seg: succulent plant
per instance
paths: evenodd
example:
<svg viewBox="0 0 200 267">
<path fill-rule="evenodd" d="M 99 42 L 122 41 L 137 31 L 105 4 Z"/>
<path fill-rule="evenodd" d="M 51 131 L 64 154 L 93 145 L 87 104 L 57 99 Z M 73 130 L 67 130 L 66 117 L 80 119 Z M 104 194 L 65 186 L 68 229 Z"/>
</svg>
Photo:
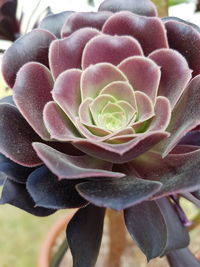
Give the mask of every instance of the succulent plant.
<svg viewBox="0 0 200 267">
<path fill-rule="evenodd" d="M 184 256 L 186 266 L 200 266 L 198 262 L 185 247 L 189 245 L 189 235 L 186 227 L 188 222 L 179 202 L 179 197 L 183 196 L 200 206 L 200 151 L 199 147 L 200 101 L 200 29 L 196 26 L 174 17 L 158 18 L 154 4 L 147 0 L 136 1 L 120 0 L 105 0 L 100 6 L 98 12 L 66 12 L 46 17 L 38 28 L 26 34 L 13 43 L 3 56 L 2 71 L 7 84 L 13 89 L 13 96 L 2 100 L 0 106 L 0 151 L 2 155 L 0 167 L 2 178 L 4 182 L 1 203 L 8 203 L 39 216 L 45 216 L 64 208 L 80 208 L 74 216 L 67 229 L 67 237 L 73 257 L 74 266 L 94 266 L 97 258 L 100 245 L 104 218 L 106 207 L 119 211 L 123 210 L 126 228 L 149 260 L 159 256 L 168 255 L 171 266 L 177 266 Z"/>
</svg>

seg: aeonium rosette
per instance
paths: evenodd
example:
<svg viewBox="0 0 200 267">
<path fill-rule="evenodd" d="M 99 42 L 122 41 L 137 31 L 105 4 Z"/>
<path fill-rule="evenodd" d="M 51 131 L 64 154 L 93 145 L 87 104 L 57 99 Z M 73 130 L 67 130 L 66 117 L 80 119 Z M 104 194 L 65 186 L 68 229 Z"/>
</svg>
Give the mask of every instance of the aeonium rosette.
<svg viewBox="0 0 200 267">
<path fill-rule="evenodd" d="M 124 211 L 125 223 L 128 231 L 149 259 L 166 254 L 175 249 L 186 247 L 189 241 L 188 233 L 185 227 L 187 220 L 178 202 L 179 193 L 199 205 L 198 192 L 200 185 L 200 154 L 198 138 L 200 91 L 200 36 L 198 27 L 175 18 L 158 19 L 154 5 L 149 1 L 119 1 L 108 0 L 103 2 L 97 13 L 83 13 L 65 12 L 45 18 L 40 27 L 17 40 L 5 53 L 2 66 L 4 78 L 13 90 L 14 103 L 0 103 L 0 150 L 3 155 L 0 168 L 7 178 L 5 182 L 2 197 L 2 203 L 10 203 L 37 215 L 47 215 L 58 209 L 67 208 L 82 207 L 76 214 L 67 230 L 68 240 L 75 262 L 79 263 L 87 260 L 84 266 L 93 266 L 97 256 L 101 237 L 105 207 Z M 88 231 L 88 240 L 83 239 L 90 227 L 97 232 L 96 237 L 91 240 Z M 81 227 L 77 243 L 71 239 L 77 225 Z M 77 244 L 80 240 L 93 246 L 90 252 Z M 84 228 L 82 223 L 86 217 L 89 226 Z M 169 254 L 169 258 L 173 262 L 173 254 Z M 181 259 L 184 253 L 180 251 Z M 20 193 L 21 200 L 17 199 Z"/>
</svg>

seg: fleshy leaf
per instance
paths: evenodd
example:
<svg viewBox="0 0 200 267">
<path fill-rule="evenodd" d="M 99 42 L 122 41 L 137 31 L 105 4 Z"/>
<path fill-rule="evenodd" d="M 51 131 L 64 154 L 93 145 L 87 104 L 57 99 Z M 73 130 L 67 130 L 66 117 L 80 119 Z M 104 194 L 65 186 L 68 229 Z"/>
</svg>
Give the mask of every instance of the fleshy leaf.
<svg viewBox="0 0 200 267">
<path fill-rule="evenodd" d="M 148 260 L 152 259 L 156 257 L 160 256 L 165 248 L 167 240 L 167 227 L 163 216 L 161 212 L 159 207 L 155 201 L 145 201 L 138 205 L 129 208 L 124 210 L 125 223 L 128 230 L 131 236 L 136 243 L 146 256 Z"/>
<path fill-rule="evenodd" d="M 35 29 L 15 41 L 12 46 L 8 48 L 3 57 L 2 66 L 2 72 L 5 80 L 10 87 L 13 87 L 16 77 L 18 70 L 26 63 L 32 61 L 40 62 L 46 66 L 48 66 L 48 52 L 50 43 L 55 39 L 54 35 L 47 31 L 42 29 Z"/>
<path fill-rule="evenodd" d="M 161 80 L 159 86 L 158 95 L 164 96 L 168 98 L 173 108 L 179 99 L 183 92 L 187 84 L 191 78 L 191 70 L 190 70 L 187 62 L 183 56 L 176 51 L 171 49 L 161 49 L 156 51 L 155 51 L 149 55 L 149 59 L 150 58 L 156 62 L 161 68 Z"/>
<path fill-rule="evenodd" d="M 62 153 L 44 144 L 40 143 L 33 143 L 33 146 L 39 156 L 50 170 L 61 179 L 75 179 L 93 177 L 108 177 L 119 178 L 125 175 L 122 173 L 113 173 L 111 170 L 112 164 L 104 161 L 92 158 L 86 155 L 80 156 L 70 156 Z"/>
<path fill-rule="evenodd" d="M 138 92 L 135 92 L 136 101 L 138 109 L 138 123 L 143 122 L 143 121 L 148 119 L 155 115 L 154 110 L 153 104 L 150 98 L 144 93 L 140 91 L 136 91 Z"/>
<path fill-rule="evenodd" d="M 69 36 L 69 35 L 78 30 L 81 28 L 89 27 L 99 29 L 97 30 L 101 30 L 102 26 L 112 13 L 110 12 L 77 12 L 73 14 L 66 20 L 66 21 L 62 28 L 62 38 Z"/>
<path fill-rule="evenodd" d="M 29 167 L 33 167 L 41 164 L 41 161 L 33 149 L 31 144 L 34 140 L 36 142 L 41 141 L 38 135 L 34 132 L 30 126 L 21 115 L 15 106 L 8 104 L 0 104 L 0 152 L 13 161 L 21 165 Z"/>
<path fill-rule="evenodd" d="M 63 39 L 56 40 L 51 44 L 49 54 L 49 62 L 52 73 L 55 79 L 56 78 L 57 78 L 59 74 L 66 70 L 73 68 L 81 68 L 81 63 L 82 53 L 85 46 L 88 41 L 95 36 L 99 34 L 99 31 L 95 29 L 89 28 L 84 28 L 75 32 L 71 35 L 70 36 Z"/>
<path fill-rule="evenodd" d="M 148 16 L 155 16 L 157 15 L 157 11 L 155 6 L 151 1 L 147 0 L 139 0 L 141 1 L 135 0 L 131 0 L 127 1 L 121 0 L 105 0 L 100 6 L 98 10 L 100 11 L 104 11 L 118 12 L 123 10 L 127 10 L 139 15 Z"/>
<path fill-rule="evenodd" d="M 47 131 L 43 121 L 43 109 L 46 103 L 52 99 L 51 93 L 50 93 L 53 87 L 53 79 L 48 69 L 43 65 L 39 63 L 32 62 L 24 65 L 20 70 L 17 75 L 15 84 L 13 88 L 14 92 L 14 96 L 13 97 L 16 104 L 21 113 L 25 118 L 31 126 L 38 134 L 42 139 L 48 140 L 51 137 Z"/>
<path fill-rule="evenodd" d="M 165 141 L 161 142 L 156 149 L 158 151 L 162 153 L 163 157 L 167 155 L 175 146 L 181 139 L 185 134 L 195 127 L 200 124 L 200 117 L 199 119 L 200 107 L 199 103 L 200 101 L 200 93 L 199 95 L 200 87 L 200 75 L 199 75 L 194 78 L 191 81 L 185 90 L 179 101 L 173 111 L 170 123 L 167 129 L 171 134 L 169 138 Z"/>
<path fill-rule="evenodd" d="M 125 164 L 121 170 L 126 173 L 125 169 L 130 171 L 126 174 L 129 174 L 137 172 L 141 177 L 145 179 L 149 179 L 159 181 L 164 184 L 161 189 L 156 195 L 155 197 L 160 197 L 164 195 L 168 195 L 176 193 L 185 192 L 191 192 L 196 190 L 200 188 L 200 177 L 199 173 L 200 159 L 200 149 L 191 152 L 179 154 L 170 154 L 164 159 L 158 154 L 151 152 L 149 152 L 133 160 L 130 164 L 129 162 L 127 167 Z"/>
<path fill-rule="evenodd" d="M 168 255 L 167 253 L 167 258 L 169 262 L 170 266 L 171 267 L 186 267 L 190 266 L 195 267 L 199 267 L 200 265 L 200 263 L 189 250 L 190 249 L 185 248 L 183 249 L 171 251 Z"/>
<path fill-rule="evenodd" d="M 200 35 L 198 31 L 191 25 L 187 23 L 188 22 L 171 20 L 172 21 L 166 21 L 165 23 L 165 27 L 166 27 L 169 44 L 170 47 L 174 49 L 179 51 L 186 59 L 189 64 L 190 68 L 194 70 L 193 75 L 194 76 L 200 74 L 200 67 L 199 63 L 200 59 L 200 52 L 199 54 L 200 46 Z"/>
<path fill-rule="evenodd" d="M 147 55 L 153 51 L 162 48 L 167 48 L 168 46 L 167 40 L 166 31 L 161 20 L 155 17 L 151 17 L 139 16 L 127 11 L 123 11 L 118 13 L 117 13 L 112 16 L 108 19 L 104 25 L 102 30 L 104 34 L 119 35 L 127 35 L 132 36 L 138 40 L 143 50 L 145 55 Z"/>
<path fill-rule="evenodd" d="M 170 121 L 171 117 L 171 106 L 169 101 L 167 98 L 159 96 L 160 97 L 157 97 L 154 109 L 155 113 L 155 117 L 152 120 L 148 129 L 148 130 L 152 131 L 156 131 L 165 130 L 167 127 Z"/>
<path fill-rule="evenodd" d="M 95 37 L 88 42 L 83 51 L 82 60 L 82 68 L 84 69 L 91 65 L 92 64 L 96 64 L 102 62 L 106 62 L 114 64 L 112 65 L 117 65 L 123 60 L 128 57 L 136 55 L 142 55 L 143 53 L 140 45 L 138 41 L 135 39 L 129 36 L 116 36 L 118 35 L 113 36 L 101 34 L 101 35 Z"/>
<path fill-rule="evenodd" d="M 55 102 L 51 101 L 45 105 L 43 113 L 44 122 L 47 129 L 50 134 L 51 138 L 61 141 L 70 141 L 77 137 L 80 137 L 80 134 L 79 134 L 74 126 L 71 121 L 62 110 Z"/>
<path fill-rule="evenodd" d="M 58 105 L 59 103 L 59 105 L 69 117 L 72 121 L 73 121 L 76 116 L 78 116 L 79 104 L 80 106 L 81 101 L 80 82 L 81 74 L 82 74 L 81 70 L 77 69 L 71 69 L 62 73 L 57 79 L 54 85 L 54 87 L 52 93 L 53 98 Z"/>
<path fill-rule="evenodd" d="M 61 36 L 61 29 L 64 23 L 71 14 L 73 14 L 73 11 L 66 11 L 56 14 L 51 14 L 47 16 L 43 19 L 39 25 L 39 28 L 45 29 L 52 33 L 58 38 L 62 37 Z"/>
<path fill-rule="evenodd" d="M 103 229 L 103 224 L 105 212 L 105 209 L 93 206 L 94 205 L 89 205 L 84 208 L 79 209 L 73 217 L 69 223 L 67 229 L 67 238 L 70 249 L 72 254 L 73 260 L 73 267 L 94 267 L 97 259 L 101 242 L 102 235 Z"/>
<path fill-rule="evenodd" d="M 163 139 L 169 136 L 170 135 L 166 132 L 162 132 L 156 131 L 158 132 L 151 132 L 143 134 L 132 140 L 126 143 L 122 144 L 111 144 L 100 142 L 96 142 L 92 140 L 78 140 L 73 142 L 74 146 L 81 150 L 81 151 L 94 157 L 98 158 L 114 163 L 123 163 L 127 162 L 149 150 L 151 148 L 156 144 L 158 143 Z"/>
<path fill-rule="evenodd" d="M 56 176 L 48 170 L 46 166 L 42 166 L 31 173 L 28 178 L 27 185 L 27 189 L 29 193 L 35 202 L 37 207 L 43 207 L 51 209 L 55 209 L 76 208 L 84 205 L 88 203 L 76 192 L 75 185 L 81 181 L 75 180 L 77 181 L 65 180 L 59 181 L 57 176 Z"/>
<path fill-rule="evenodd" d="M 130 57 L 121 62 L 118 67 L 125 74 L 135 91 L 141 91 L 148 95 L 150 99 L 151 99 L 153 103 L 155 102 L 155 98 L 157 95 L 158 87 L 159 85 L 161 72 L 160 71 L 160 67 L 151 60 L 148 59 L 148 58 L 136 56 L 134 57 Z"/>
<path fill-rule="evenodd" d="M 55 210 L 43 208 L 41 207 L 36 207 L 34 202 L 27 190 L 25 184 L 21 184 L 7 179 L 3 187 L 2 196 L 1 194 L 0 204 L 9 204 L 19 208 L 28 212 L 36 216 L 47 216 L 55 212 Z"/>
<path fill-rule="evenodd" d="M 81 122 L 87 124 L 92 125 L 93 123 L 90 111 L 90 105 L 92 102 L 93 101 L 92 98 L 88 98 L 84 100 L 79 107 L 79 117 Z"/>
<path fill-rule="evenodd" d="M 122 210 L 124 209 L 142 202 L 143 201 L 148 199 L 159 190 L 162 185 L 161 183 L 152 181 L 148 181 L 141 179 L 137 178 L 134 176 L 129 176 L 119 179 L 108 180 L 90 181 L 82 183 L 76 186 L 77 189 L 81 196 L 83 197 L 91 203 L 98 206 L 103 207 L 111 208 L 115 210 Z"/>
<path fill-rule="evenodd" d="M 127 79 L 123 73 L 116 67 L 113 65 L 109 63 L 100 63 L 98 64 L 89 66 L 83 73 L 81 77 L 81 93 L 82 101 L 89 97 L 93 98 L 97 97 L 102 89 L 106 86 L 112 82 L 119 81 L 127 81 Z"/>
</svg>

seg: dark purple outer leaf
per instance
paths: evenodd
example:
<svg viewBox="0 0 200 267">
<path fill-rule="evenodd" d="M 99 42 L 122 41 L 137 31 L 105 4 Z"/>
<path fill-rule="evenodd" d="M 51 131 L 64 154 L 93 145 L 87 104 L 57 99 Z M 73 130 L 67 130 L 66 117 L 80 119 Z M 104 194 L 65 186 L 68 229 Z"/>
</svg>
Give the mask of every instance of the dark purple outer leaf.
<svg viewBox="0 0 200 267">
<path fill-rule="evenodd" d="M 27 185 L 27 189 L 37 206 L 52 209 L 76 208 L 87 204 L 87 201 L 82 198 L 77 192 L 75 188 L 76 184 L 81 182 L 79 180 L 73 181 L 69 180 L 65 180 L 59 181 L 57 176 L 56 176 L 48 170 L 46 166 L 42 166 L 31 173 L 28 178 Z"/>
<path fill-rule="evenodd" d="M 51 91 L 53 88 L 54 82 L 50 72 L 45 66 L 39 63 L 31 62 L 24 65 L 18 72 L 15 84 L 13 88 L 14 94 L 13 98 L 17 106 L 21 113 L 31 126 L 38 134 L 42 139 L 46 140 L 50 140 L 50 135 L 47 130 L 44 124 L 43 119 L 43 110 L 45 105 L 48 101 L 52 100 Z"/>
<path fill-rule="evenodd" d="M 76 187 L 79 193 L 87 200 L 95 205 L 102 207 L 106 207 L 111 208 L 117 210 L 121 210 L 126 208 L 137 204 L 143 201 L 148 199 L 159 190 L 162 184 L 158 182 L 150 181 L 139 179 L 133 176 L 128 176 L 130 177 L 125 177 L 120 179 L 114 180 L 107 180 L 109 179 L 98 181 L 91 181 L 79 184 Z"/>
<path fill-rule="evenodd" d="M 184 145 L 199 146 L 200 146 L 200 130 L 194 130 L 196 131 L 192 131 L 186 134 L 181 140 L 179 144 Z"/>
<path fill-rule="evenodd" d="M 188 266 L 195 267 L 199 267 L 200 265 L 200 261 L 197 260 L 189 250 L 190 249 L 185 248 L 183 249 L 171 251 L 167 256 L 168 262 L 169 260 L 170 267 L 190 267 Z"/>
<path fill-rule="evenodd" d="M 46 165 L 54 174 L 58 176 L 59 179 L 75 179 L 91 177 L 98 177 L 119 178 L 125 175 L 122 173 L 116 173 L 112 172 L 112 164 L 108 162 L 97 159 L 91 157 L 86 155 L 80 156 L 71 156 L 60 152 L 42 143 L 33 143 L 33 146 L 38 155 Z"/>
<path fill-rule="evenodd" d="M 21 183 L 26 183 L 27 178 L 31 172 L 35 170 L 35 168 L 32 168 L 24 167 L 12 161 L 1 154 L 0 157 L 0 169 L 1 175 L 3 175 L 7 178 L 16 182 Z"/>
<path fill-rule="evenodd" d="M 26 189 L 26 186 L 23 184 L 17 183 L 8 179 L 5 182 L 2 193 L 0 204 L 9 204 L 19 208 L 23 210 L 28 211 L 27 212 L 37 216 L 47 216 L 55 212 L 55 210 L 38 207 L 35 207 L 35 204 L 31 197 Z"/>
<path fill-rule="evenodd" d="M 41 22 L 39 26 L 39 28 L 45 29 L 54 34 L 57 38 L 61 38 L 61 28 L 62 28 L 64 23 L 67 19 L 73 12 L 74 11 L 66 11 L 56 14 L 52 14 L 45 17 Z"/>
<path fill-rule="evenodd" d="M 155 201 L 146 201 L 138 205 L 129 208 L 124 210 L 125 223 L 128 230 L 131 236 L 136 243 L 146 256 L 148 260 L 152 259 L 161 255 L 165 247 L 167 240 L 167 229 L 164 218 L 161 212 L 159 207 Z"/>
<path fill-rule="evenodd" d="M 70 249 L 72 254 L 73 260 L 73 267 L 94 267 L 97 259 L 101 242 L 102 235 L 103 229 L 103 223 L 104 219 L 105 209 L 93 206 L 94 205 L 88 205 L 87 207 L 79 209 L 72 219 L 69 223 L 67 229 L 67 238 Z"/>
<path fill-rule="evenodd" d="M 136 14 L 147 16 L 155 16 L 157 15 L 157 11 L 155 6 L 151 1 L 147 0 L 105 0 L 100 6 L 98 10 L 101 11 L 105 11 L 118 12 L 124 10 L 130 11 Z"/>
<path fill-rule="evenodd" d="M 197 31 L 197 26 L 195 27 L 191 24 L 186 23 L 188 22 L 182 21 L 178 21 L 173 19 L 167 19 L 165 23 L 165 26 L 167 30 L 167 34 L 170 48 L 172 48 L 179 51 L 187 60 L 189 64 L 190 68 L 194 70 L 193 75 L 194 76 L 200 74 L 200 63 L 199 65 L 200 59 L 200 33 L 199 28 Z"/>
<path fill-rule="evenodd" d="M 32 61 L 40 62 L 46 66 L 48 66 L 48 52 L 50 43 L 56 38 L 54 35 L 47 31 L 42 29 L 36 29 L 26 34 L 14 42 L 11 47 L 10 46 L 3 56 L 2 67 L 2 71 L 4 78 L 8 85 L 12 88 L 15 82 L 17 71 L 26 63 Z"/>
<path fill-rule="evenodd" d="M 13 161 L 21 165 L 29 167 L 33 167 L 41 164 L 41 160 L 38 157 L 36 153 L 33 149 L 31 143 L 34 141 L 42 141 L 39 137 L 32 129 L 19 112 L 16 107 L 9 104 L 0 104 L 0 152 Z"/>
</svg>

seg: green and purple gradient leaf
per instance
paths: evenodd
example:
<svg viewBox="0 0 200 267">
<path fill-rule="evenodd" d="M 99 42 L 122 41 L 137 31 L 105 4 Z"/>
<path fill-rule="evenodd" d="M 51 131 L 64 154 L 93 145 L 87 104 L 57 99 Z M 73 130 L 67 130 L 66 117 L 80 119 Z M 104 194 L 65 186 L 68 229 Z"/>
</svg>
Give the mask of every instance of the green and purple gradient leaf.
<svg viewBox="0 0 200 267">
<path fill-rule="evenodd" d="M 192 76 L 187 62 L 185 58 L 180 54 L 176 51 L 171 49 L 160 49 L 156 51 L 155 51 L 149 55 L 149 58 L 155 61 L 161 68 L 161 78 L 159 86 L 158 95 L 164 96 L 168 98 L 173 108 L 176 104 L 184 91 L 185 88 Z"/>
<path fill-rule="evenodd" d="M 19 112 L 15 106 L 8 104 L 0 104 L 0 152 L 13 161 L 18 164 L 28 167 L 33 167 L 41 164 L 41 161 L 32 147 L 31 142 L 37 142 L 41 141 L 40 137 L 34 132 L 30 126 L 22 116 Z"/>
<path fill-rule="evenodd" d="M 77 12 L 73 14 L 69 17 L 68 18 L 64 24 L 61 31 L 62 35 L 62 38 L 66 37 L 70 35 L 74 32 L 82 28 L 88 27 L 98 29 L 99 31 L 101 30 L 103 25 L 108 18 L 112 15 L 112 13 L 107 11 L 108 12 Z"/>
<path fill-rule="evenodd" d="M 55 79 L 56 78 L 57 78 L 59 74 L 66 70 L 73 68 L 81 68 L 81 61 L 83 50 L 88 41 L 95 36 L 99 35 L 101 33 L 96 29 L 88 28 L 84 28 L 75 32 L 71 35 L 70 36 L 63 39 L 56 40 L 51 44 L 49 52 L 49 60 L 50 68 Z"/>
<path fill-rule="evenodd" d="M 130 57 L 122 61 L 118 66 L 121 71 L 125 74 L 128 79 L 134 90 L 135 91 L 141 91 L 148 95 L 154 104 L 155 101 L 155 97 L 157 96 L 158 87 L 159 85 L 161 72 L 160 71 L 160 67 L 151 60 L 147 58 L 138 56 L 133 56 L 135 57 Z"/>
<path fill-rule="evenodd" d="M 107 180 L 90 181 L 82 183 L 76 186 L 77 189 L 81 196 L 90 202 L 97 206 L 111 208 L 119 211 L 137 204 L 149 199 L 153 195 L 161 188 L 162 184 L 158 182 L 150 181 L 145 180 L 137 178 L 134 176 L 128 176 L 119 179 Z"/>
<path fill-rule="evenodd" d="M 82 68 L 84 69 L 91 65 L 92 64 L 96 64 L 102 62 L 106 62 L 110 63 L 114 65 L 118 65 L 121 61 L 128 57 L 138 55 L 143 55 L 142 49 L 138 41 L 134 38 L 130 36 L 112 36 L 104 34 L 95 37 L 90 40 L 85 47 L 83 51 L 82 60 Z"/>
<path fill-rule="evenodd" d="M 200 59 L 200 52 L 199 54 L 200 46 L 200 34 L 196 28 L 186 22 L 170 19 L 165 22 L 165 27 L 167 31 L 168 40 L 169 42 L 169 46 L 174 49 L 179 51 L 186 59 L 189 64 L 190 68 L 194 71 L 193 76 L 200 74 L 200 67 L 199 63 Z"/>
<path fill-rule="evenodd" d="M 38 168 L 29 175 L 26 188 L 33 199 L 37 207 L 42 207 L 50 209 L 56 209 L 75 208 L 83 206 L 88 203 L 76 192 L 75 186 L 81 181 L 79 180 L 73 181 L 69 180 L 65 180 L 59 181 L 57 176 L 56 176 L 48 170 L 46 166 L 41 166 L 43 167 Z"/>
<path fill-rule="evenodd" d="M 40 143 L 33 143 L 33 146 L 36 151 L 38 155 L 46 165 L 54 174 L 58 176 L 59 179 L 76 179 L 92 177 L 98 177 L 119 178 L 125 175 L 122 173 L 112 173 L 112 164 L 108 163 L 108 162 L 93 158 L 86 155 L 80 156 L 71 156 L 60 152 L 44 144 Z"/>
<path fill-rule="evenodd" d="M 24 65 L 20 70 L 17 75 L 15 84 L 13 88 L 14 94 L 13 98 L 19 110 L 24 117 L 31 126 L 41 138 L 45 140 L 49 140 L 50 136 L 44 124 L 43 119 L 43 110 L 45 105 L 48 101 L 52 100 L 51 91 L 53 87 L 53 79 L 49 70 L 43 65 L 39 63 L 31 62 Z"/>
<path fill-rule="evenodd" d="M 55 210 L 43 208 L 41 207 L 36 207 L 34 202 L 27 190 L 25 184 L 21 184 L 7 179 L 4 184 L 2 193 L 0 201 L 0 204 L 9 204 L 13 206 L 17 207 L 28 212 L 36 216 L 47 216 L 55 212 Z"/>
<path fill-rule="evenodd" d="M 168 255 L 167 253 L 167 259 L 170 265 L 170 267 L 189 267 L 187 266 L 195 267 L 199 267 L 200 265 L 200 261 L 198 261 L 195 257 L 189 250 L 190 249 L 185 248 L 183 249 L 171 251 Z"/>
<path fill-rule="evenodd" d="M 123 10 L 127 10 L 136 14 L 144 16 L 157 16 L 157 12 L 156 7 L 151 1 L 147 0 L 123 0 L 104 0 L 99 7 L 98 11 L 105 11 L 118 12 Z"/>
<path fill-rule="evenodd" d="M 73 217 L 69 223 L 67 227 L 67 238 L 70 249 L 72 254 L 73 260 L 73 267 L 94 267 L 98 256 L 102 238 L 104 217 L 105 213 L 105 209 L 103 208 L 96 207 L 92 205 L 89 205 L 84 208 L 79 209 Z"/>
<path fill-rule="evenodd" d="M 151 17 L 139 16 L 127 11 L 123 11 L 118 13 L 117 13 L 112 16 L 107 20 L 102 29 L 103 33 L 113 35 L 126 35 L 131 36 L 138 40 L 142 48 L 145 55 L 147 55 L 153 51 L 162 48 L 167 48 L 168 46 L 166 31 L 161 20 L 155 17 Z"/>
<path fill-rule="evenodd" d="M 57 38 L 54 35 L 47 31 L 42 29 L 37 29 L 28 33 L 17 40 L 12 44 L 12 46 L 8 48 L 3 57 L 2 66 L 2 71 L 4 78 L 8 85 L 12 88 L 15 82 L 16 75 L 20 68 L 26 63 L 31 61 L 35 61 L 43 64 L 48 67 L 49 64 L 48 59 L 48 55 L 49 47 L 51 42 Z"/>
</svg>

